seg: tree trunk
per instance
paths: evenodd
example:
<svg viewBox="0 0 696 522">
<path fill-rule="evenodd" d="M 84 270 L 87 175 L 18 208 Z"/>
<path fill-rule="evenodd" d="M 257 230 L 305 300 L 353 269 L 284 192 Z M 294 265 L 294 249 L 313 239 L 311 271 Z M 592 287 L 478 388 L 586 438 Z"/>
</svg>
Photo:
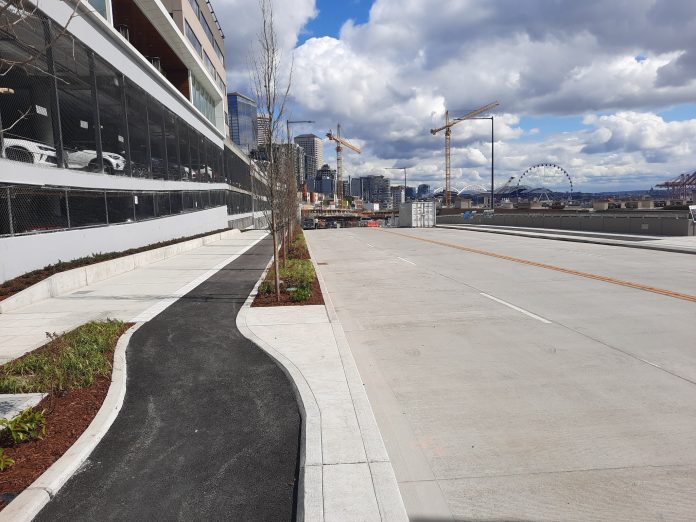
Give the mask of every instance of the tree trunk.
<svg viewBox="0 0 696 522">
<path fill-rule="evenodd" d="M 280 285 L 278 252 L 278 240 L 276 222 L 275 212 L 271 211 L 271 229 L 273 241 L 273 248 L 275 280 L 275 286 L 277 302 L 280 302 Z"/>
</svg>

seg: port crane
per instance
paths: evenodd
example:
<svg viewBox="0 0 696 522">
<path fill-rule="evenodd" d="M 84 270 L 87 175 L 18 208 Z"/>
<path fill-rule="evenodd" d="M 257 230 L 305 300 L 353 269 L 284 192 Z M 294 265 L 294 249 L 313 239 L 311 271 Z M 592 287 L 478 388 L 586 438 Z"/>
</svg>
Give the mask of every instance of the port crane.
<svg viewBox="0 0 696 522">
<path fill-rule="evenodd" d="M 340 132 L 340 124 L 337 124 L 337 133 L 334 135 L 330 130 L 326 135 L 329 140 L 336 142 L 336 155 L 337 169 L 336 192 L 339 206 L 342 206 L 343 196 L 343 184 L 342 182 L 343 178 L 342 151 L 344 146 L 353 151 L 359 154 L 362 154 L 362 150 L 341 137 Z"/>
<path fill-rule="evenodd" d="M 467 120 L 472 119 L 498 106 L 499 102 L 493 102 L 471 111 L 460 117 L 449 120 L 449 110 L 445 114 L 445 125 L 431 130 L 431 134 L 435 135 L 444 130 L 445 130 L 445 184 L 443 205 L 447 207 L 451 206 L 451 128 L 458 123 Z"/>
</svg>

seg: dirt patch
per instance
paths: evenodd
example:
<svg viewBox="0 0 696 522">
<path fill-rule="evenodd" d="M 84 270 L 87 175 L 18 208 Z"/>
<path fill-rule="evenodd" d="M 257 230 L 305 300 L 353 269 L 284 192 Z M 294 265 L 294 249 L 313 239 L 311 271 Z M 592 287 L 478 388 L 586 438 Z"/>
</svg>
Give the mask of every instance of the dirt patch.
<svg viewBox="0 0 696 522">
<path fill-rule="evenodd" d="M 281 288 L 281 292 L 280 301 L 277 300 L 275 294 L 257 294 L 257 295 L 251 305 L 253 307 L 291 306 L 318 305 L 323 305 L 324 303 L 320 285 L 317 278 L 315 277 L 310 287 L 311 297 L 307 300 L 299 302 L 294 302 L 290 300 L 290 295 Z"/>
</svg>

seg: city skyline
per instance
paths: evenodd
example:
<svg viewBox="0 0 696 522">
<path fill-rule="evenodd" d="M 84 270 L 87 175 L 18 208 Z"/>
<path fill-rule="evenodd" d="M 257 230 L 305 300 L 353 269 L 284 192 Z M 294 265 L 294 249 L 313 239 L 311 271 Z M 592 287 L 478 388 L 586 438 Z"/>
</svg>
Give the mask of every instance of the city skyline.
<svg viewBox="0 0 696 522">
<path fill-rule="evenodd" d="M 505 2 L 445 2 L 439 10 L 426 1 L 409 2 L 406 6 L 394 0 L 358 1 L 335 5 L 325 0 L 294 0 L 276 3 L 279 36 L 287 58 L 294 53 L 292 116 L 317 120 L 311 131 L 320 135 L 340 122 L 347 138 L 365 150 L 364 155 L 344 158 L 346 176 L 359 173 L 379 174 L 383 166 L 413 166 L 417 181 L 439 186 L 444 174 L 443 138 L 429 135 L 428 129 L 442 124 L 445 108 L 455 115 L 496 99 L 502 104 L 495 114 L 496 152 L 496 182 L 501 184 L 537 162 L 556 162 L 570 172 L 579 190 L 644 189 L 696 167 L 690 138 L 696 129 L 696 95 L 690 33 L 696 26 L 696 6 L 688 2 L 642 1 L 628 5 L 591 1 L 580 7 L 571 2 L 527 2 L 511 6 Z M 461 124 L 453 131 L 452 182 L 455 186 L 490 183 L 490 131 L 486 121 Z M 227 37 L 229 86 L 244 91 L 249 80 L 244 61 L 258 21 L 256 0 L 216 0 L 216 9 L 222 18 L 244 11 L 245 30 Z M 331 147 L 325 144 L 326 161 L 335 162 Z M 397 171 L 386 175 L 396 179 Z"/>
</svg>

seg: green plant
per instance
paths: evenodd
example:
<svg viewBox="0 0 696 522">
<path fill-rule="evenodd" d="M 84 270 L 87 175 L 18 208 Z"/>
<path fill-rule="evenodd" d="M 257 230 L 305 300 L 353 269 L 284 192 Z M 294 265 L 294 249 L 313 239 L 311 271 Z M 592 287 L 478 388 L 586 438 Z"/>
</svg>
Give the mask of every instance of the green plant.
<svg viewBox="0 0 696 522">
<path fill-rule="evenodd" d="M 14 465 L 15 461 L 4 453 L 4 449 L 0 448 L 0 471 L 4 471 Z"/>
<path fill-rule="evenodd" d="M 63 391 L 75 388 L 82 388 L 91 385 L 96 377 L 108 375 L 112 364 L 107 355 L 114 347 L 118 338 L 128 326 L 120 321 L 108 320 L 100 322 L 90 322 L 62 335 L 49 334 L 49 343 L 19 359 L 7 363 L 0 368 L 0 393 L 22 393 Z"/>
<path fill-rule="evenodd" d="M 272 294 L 274 291 L 274 284 L 273 280 L 266 279 L 260 284 L 258 289 L 258 293 L 263 295 L 268 294 Z"/>
<path fill-rule="evenodd" d="M 0 419 L 0 426 L 6 430 L 3 434 L 4 437 L 9 437 L 14 444 L 18 444 L 38 439 L 42 439 L 46 432 L 45 410 L 38 411 L 28 407 L 11 420 L 5 419 Z"/>
<path fill-rule="evenodd" d="M 311 291 L 306 288 L 298 288 L 290 293 L 290 300 L 294 302 L 301 302 L 310 299 L 311 295 Z"/>
</svg>

